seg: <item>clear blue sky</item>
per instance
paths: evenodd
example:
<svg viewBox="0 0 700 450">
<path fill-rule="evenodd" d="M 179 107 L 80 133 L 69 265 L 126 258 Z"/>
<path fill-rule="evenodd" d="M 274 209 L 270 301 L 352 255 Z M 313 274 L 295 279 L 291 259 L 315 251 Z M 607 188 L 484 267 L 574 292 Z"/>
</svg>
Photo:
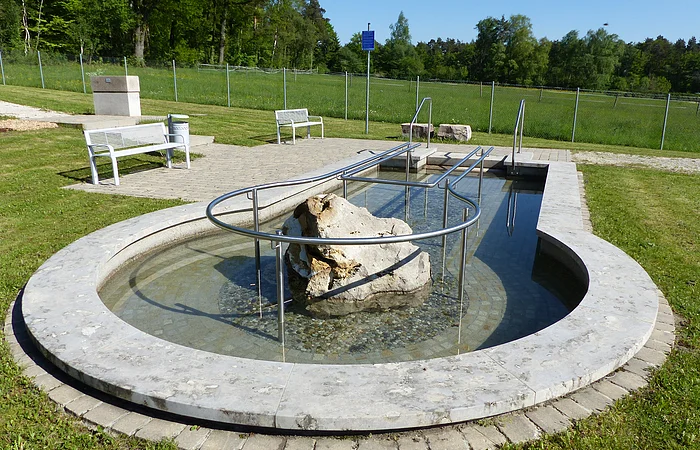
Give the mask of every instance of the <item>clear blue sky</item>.
<svg viewBox="0 0 700 450">
<path fill-rule="evenodd" d="M 408 21 L 413 43 L 426 42 L 434 38 L 453 38 L 465 42 L 475 39 L 477 22 L 490 16 L 499 18 L 503 15 L 523 14 L 530 18 L 536 38 L 546 37 L 551 40 L 558 40 L 571 30 L 578 30 L 581 37 L 589 30 L 599 28 L 608 22 L 607 32 L 617 34 L 624 42 L 638 42 L 661 35 L 673 42 L 680 38 L 687 40 L 694 35 L 700 41 L 700 0 L 659 1 L 641 0 L 609 0 L 569 1 L 537 0 L 533 1 L 493 0 L 470 1 L 462 0 L 320 0 L 320 4 L 326 11 L 325 17 L 329 18 L 343 44 L 348 42 L 353 33 L 366 30 L 369 21 L 378 42 L 384 43 L 389 36 L 389 25 L 395 23 L 402 9 Z"/>
</svg>

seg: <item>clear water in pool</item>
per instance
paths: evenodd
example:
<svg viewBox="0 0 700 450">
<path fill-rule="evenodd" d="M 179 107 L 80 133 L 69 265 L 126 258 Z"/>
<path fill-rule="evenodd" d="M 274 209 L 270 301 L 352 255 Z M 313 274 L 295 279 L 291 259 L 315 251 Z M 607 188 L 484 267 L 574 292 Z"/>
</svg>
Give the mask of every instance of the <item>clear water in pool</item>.
<svg viewBox="0 0 700 450">
<path fill-rule="evenodd" d="M 105 304 L 118 316 L 138 329 L 171 342 L 211 352 L 254 359 L 310 363 L 351 364 L 395 362 L 448 356 L 493 346 L 531 334 L 548 326 L 565 316 L 582 298 L 586 288 L 564 266 L 539 254 L 535 228 L 541 201 L 542 182 L 485 177 L 482 186 L 482 219 L 469 230 L 465 294 L 461 305 L 457 294 L 461 233 L 450 235 L 443 249 L 441 237 L 413 242 L 431 255 L 432 291 L 423 306 L 381 312 L 361 313 L 330 319 L 313 319 L 291 301 L 285 307 L 285 348 L 278 343 L 274 253 L 265 242 L 262 246 L 262 317 L 259 312 L 253 244 L 250 239 L 223 231 L 153 252 L 123 267 L 104 284 L 99 293 Z M 402 186 L 351 184 L 349 197 L 354 204 L 367 207 L 376 216 L 406 218 L 406 192 Z M 444 190 L 412 188 L 409 194 L 408 222 L 416 233 L 436 229 L 442 226 Z M 467 177 L 459 185 L 458 192 L 472 198 L 478 196 L 478 178 Z M 450 225 L 458 223 L 465 205 L 453 198 L 450 202 Z M 264 225 L 267 231 L 280 227 L 281 219 Z M 388 172 L 379 176 L 395 178 L 402 174 Z M 429 179 L 438 175 L 422 174 L 414 177 Z"/>
</svg>

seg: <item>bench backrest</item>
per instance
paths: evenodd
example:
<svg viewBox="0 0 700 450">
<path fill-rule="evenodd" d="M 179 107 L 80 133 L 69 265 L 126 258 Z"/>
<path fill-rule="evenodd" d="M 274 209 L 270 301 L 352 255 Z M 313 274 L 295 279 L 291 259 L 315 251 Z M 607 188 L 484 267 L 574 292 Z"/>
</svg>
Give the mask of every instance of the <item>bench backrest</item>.
<svg viewBox="0 0 700 450">
<path fill-rule="evenodd" d="M 89 130 L 84 131 L 86 142 L 88 145 L 99 144 L 107 144 L 116 149 L 134 147 L 152 144 L 161 144 L 167 142 L 166 134 L 167 132 L 164 123 L 151 123 L 124 127 Z"/>
<path fill-rule="evenodd" d="M 302 109 L 282 110 L 275 111 L 276 119 L 278 123 L 288 123 L 293 122 L 297 123 L 308 122 L 309 118 L 308 111 L 307 107 Z"/>
</svg>

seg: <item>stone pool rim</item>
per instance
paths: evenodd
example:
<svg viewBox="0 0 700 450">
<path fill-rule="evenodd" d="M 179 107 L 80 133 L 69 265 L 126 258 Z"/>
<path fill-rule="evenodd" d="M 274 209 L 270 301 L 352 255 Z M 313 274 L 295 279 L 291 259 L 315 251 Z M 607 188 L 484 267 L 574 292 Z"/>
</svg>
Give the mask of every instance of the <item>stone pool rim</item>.
<svg viewBox="0 0 700 450">
<path fill-rule="evenodd" d="M 566 254 L 586 272 L 590 286 L 579 306 L 562 320 L 532 335 L 487 349 L 445 358 L 370 365 L 327 365 L 269 362 L 215 354 L 170 343 L 137 330 L 112 314 L 96 294 L 99 283 L 116 267 L 142 251 L 212 228 L 204 216 L 206 202 L 165 209 L 117 223 L 84 237 L 54 254 L 29 280 L 22 299 L 23 315 L 32 339 L 47 358 L 71 376 L 99 390 L 132 402 L 187 417 L 248 426 L 288 430 L 343 431 L 377 431 L 416 428 L 481 418 L 516 410 L 558 397 L 598 380 L 624 364 L 645 344 L 653 329 L 658 308 L 656 287 L 641 267 L 621 250 L 583 230 L 575 163 L 531 163 L 547 167 L 547 178 L 537 230 L 544 243 Z M 276 192 L 264 201 L 270 216 L 290 206 L 295 200 L 285 201 L 286 192 Z"/>
</svg>

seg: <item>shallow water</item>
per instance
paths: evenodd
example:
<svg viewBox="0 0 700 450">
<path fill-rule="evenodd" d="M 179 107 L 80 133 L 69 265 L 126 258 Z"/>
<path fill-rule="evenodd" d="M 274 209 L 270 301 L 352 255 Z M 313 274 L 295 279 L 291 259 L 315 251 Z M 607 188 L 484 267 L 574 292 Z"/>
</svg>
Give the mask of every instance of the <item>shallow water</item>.
<svg viewBox="0 0 700 450">
<path fill-rule="evenodd" d="M 535 229 L 541 201 L 542 183 L 485 177 L 482 189 L 482 218 L 469 232 L 464 302 L 460 304 L 457 291 L 461 233 L 450 235 L 443 254 L 442 237 L 414 242 L 430 254 L 433 289 L 423 306 L 382 312 L 358 313 L 331 319 L 312 319 L 292 302 L 286 304 L 284 350 L 277 339 L 277 318 L 274 253 L 266 242 L 262 243 L 262 318 L 255 283 L 255 261 L 252 241 L 229 232 L 220 232 L 153 253 L 124 267 L 108 281 L 99 293 L 106 305 L 119 317 L 145 332 L 175 343 L 216 353 L 258 359 L 293 362 L 342 364 L 395 362 L 448 356 L 496 345 L 522 337 L 547 327 L 566 315 L 582 298 L 584 289 L 563 266 L 537 254 L 538 240 Z M 382 185 L 350 184 L 351 202 L 366 207 L 376 216 L 406 218 L 406 196 L 404 187 Z M 417 232 L 441 228 L 444 190 L 413 188 L 410 192 L 408 224 Z M 472 198 L 478 196 L 478 178 L 465 178 L 457 191 Z M 465 206 L 453 198 L 450 202 L 450 225 L 456 224 Z M 279 227 L 280 221 L 264 225 L 267 231 Z M 403 174 L 381 173 L 382 178 L 398 178 Z M 417 177 L 428 179 L 437 175 L 424 174 Z"/>
</svg>

